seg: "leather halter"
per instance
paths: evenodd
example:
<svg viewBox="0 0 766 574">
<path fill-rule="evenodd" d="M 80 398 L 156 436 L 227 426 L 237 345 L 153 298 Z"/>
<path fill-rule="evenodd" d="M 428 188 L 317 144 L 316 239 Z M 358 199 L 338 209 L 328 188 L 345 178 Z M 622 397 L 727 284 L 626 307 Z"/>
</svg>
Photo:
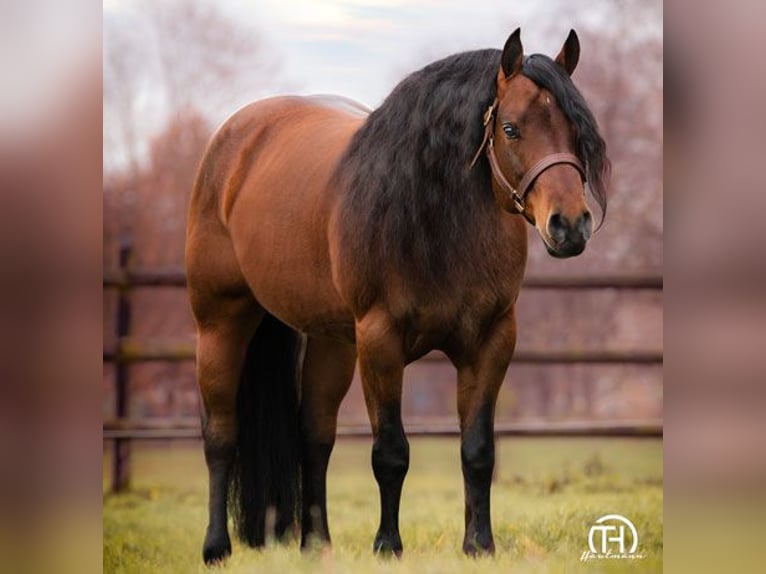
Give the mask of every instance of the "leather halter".
<svg viewBox="0 0 766 574">
<path fill-rule="evenodd" d="M 583 181 L 586 181 L 585 171 L 581 161 L 572 153 L 555 153 L 544 157 L 530 168 L 524 175 L 518 185 L 518 190 L 510 184 L 500 168 L 494 149 L 495 114 L 499 103 L 497 97 L 484 113 L 483 123 L 485 130 L 482 142 L 469 166 L 473 167 L 482 151 L 485 150 L 490 164 L 493 177 L 499 186 L 511 199 L 516 210 L 520 214 L 525 214 L 525 198 L 537 177 L 550 167 L 560 164 L 568 164 L 574 166 L 578 171 Z"/>
</svg>

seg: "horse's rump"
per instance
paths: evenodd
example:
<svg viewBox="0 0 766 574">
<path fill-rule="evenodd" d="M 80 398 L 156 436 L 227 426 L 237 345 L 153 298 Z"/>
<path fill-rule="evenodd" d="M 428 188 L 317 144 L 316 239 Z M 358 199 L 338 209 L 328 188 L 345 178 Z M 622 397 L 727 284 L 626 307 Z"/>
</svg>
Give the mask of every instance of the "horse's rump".
<svg viewBox="0 0 766 574">
<path fill-rule="evenodd" d="M 351 137 L 365 119 L 364 107 L 345 98 L 291 96 L 272 98 L 254 103 L 238 111 L 215 133 L 201 166 L 190 216 L 190 230 L 202 219 L 217 219 L 231 242 L 240 273 L 259 303 L 270 312 L 295 328 L 307 331 L 327 329 L 322 324 L 349 323 L 350 317 L 332 283 L 327 228 L 337 193 L 331 183 L 336 164 Z M 197 242 L 196 249 L 205 249 L 204 242 Z"/>
</svg>

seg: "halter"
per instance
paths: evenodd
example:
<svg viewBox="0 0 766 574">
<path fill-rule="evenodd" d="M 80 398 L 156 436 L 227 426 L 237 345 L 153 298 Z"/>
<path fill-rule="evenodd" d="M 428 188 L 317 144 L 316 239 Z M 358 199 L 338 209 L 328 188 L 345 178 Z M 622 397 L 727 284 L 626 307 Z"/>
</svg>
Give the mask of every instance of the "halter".
<svg viewBox="0 0 766 574">
<path fill-rule="evenodd" d="M 512 200 L 517 213 L 525 214 L 525 199 L 535 179 L 547 169 L 557 164 L 567 164 L 575 166 L 584 182 L 586 178 L 585 171 L 581 162 L 573 153 L 556 153 L 544 157 L 525 173 L 520 182 L 517 190 L 510 184 L 502 172 L 499 165 L 494 149 L 495 115 L 499 102 L 496 97 L 484 114 L 483 125 L 485 129 L 483 140 L 470 164 L 470 168 L 473 167 L 482 151 L 485 150 L 489 161 L 494 179 L 500 187 Z"/>
</svg>

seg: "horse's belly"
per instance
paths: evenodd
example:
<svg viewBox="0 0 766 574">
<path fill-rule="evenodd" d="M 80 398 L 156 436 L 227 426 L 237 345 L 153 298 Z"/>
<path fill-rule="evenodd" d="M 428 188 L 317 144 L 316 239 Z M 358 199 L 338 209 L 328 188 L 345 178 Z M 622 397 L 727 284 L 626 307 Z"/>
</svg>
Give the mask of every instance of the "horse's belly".
<svg viewBox="0 0 766 574">
<path fill-rule="evenodd" d="M 256 298 L 263 307 L 272 314 L 295 329 L 310 335 L 334 337 L 354 341 L 354 319 L 351 312 L 337 295 L 326 287 L 326 283 L 320 285 L 316 275 L 310 276 L 292 272 L 265 275 L 260 272 L 246 273 L 246 277 Z"/>
<path fill-rule="evenodd" d="M 331 276 L 329 256 L 321 244 L 321 237 L 317 237 L 303 225 L 287 225 L 286 219 L 270 218 L 260 223 L 253 222 L 247 227 L 237 225 L 236 219 L 232 221 L 232 236 L 242 272 L 257 301 L 271 314 L 299 331 L 312 335 L 329 335 L 353 340 L 354 330 L 353 316 L 335 289 Z"/>
</svg>

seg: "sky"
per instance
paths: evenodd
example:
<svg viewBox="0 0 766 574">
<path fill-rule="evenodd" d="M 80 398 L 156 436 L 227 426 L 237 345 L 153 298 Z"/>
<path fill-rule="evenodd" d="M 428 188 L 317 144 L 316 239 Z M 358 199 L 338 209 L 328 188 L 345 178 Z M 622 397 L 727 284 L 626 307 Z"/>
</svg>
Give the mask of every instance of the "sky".
<svg viewBox="0 0 766 574">
<path fill-rule="evenodd" d="M 244 28 L 253 30 L 265 42 L 265 51 L 276 64 L 279 76 L 263 91 L 263 85 L 225 86 L 220 90 L 226 101 L 201 111 L 217 126 L 240 107 L 262 97 L 278 94 L 338 94 L 358 101 L 372 108 L 377 107 L 403 77 L 431 62 L 460 51 L 493 47 L 500 49 L 516 27 L 522 27 L 522 42 L 527 53 L 541 52 L 553 56 L 559 51 L 570 29 L 598 24 L 606 12 L 603 7 L 616 5 L 614 0 L 446 0 L 201 0 L 210 3 Z M 139 154 L 145 153 L 148 141 L 163 129 L 167 119 L 161 93 L 148 84 L 139 98 L 140 109 L 133 121 L 140 136 Z M 103 0 L 104 21 L 133 29 L 139 27 L 148 2 L 164 0 Z M 120 144 L 122 115 L 113 116 L 105 100 L 104 135 L 104 165 L 123 165 L 128 157 Z M 104 26 L 104 45 L 109 43 L 109 27 Z"/>
<path fill-rule="evenodd" d="M 490 0 L 479 3 L 468 1 L 347 0 L 280 2 L 238 0 L 234 2 L 244 15 L 248 7 L 254 22 L 261 21 L 268 40 L 279 47 L 285 60 L 287 72 L 301 70 L 296 76 L 305 82 L 304 89 L 309 92 L 338 93 L 357 99 L 370 106 L 377 106 L 401 77 L 420 66 L 454 52 L 472 48 L 501 47 L 514 25 L 514 11 L 508 9 L 508 0 Z M 516 14 L 530 13 L 534 2 L 517 2 Z"/>
<path fill-rule="evenodd" d="M 239 21 L 256 27 L 264 36 L 268 46 L 282 63 L 286 83 L 295 93 L 335 93 L 356 99 L 372 107 L 377 106 L 403 76 L 429 62 L 462 50 L 492 47 L 500 48 L 516 26 L 522 25 L 522 38 L 533 51 L 556 53 L 571 26 L 564 20 L 551 18 L 556 2 L 541 3 L 530 0 L 484 0 L 480 2 L 444 0 L 219 0 L 215 4 Z M 141 9 L 142 0 L 104 0 L 104 17 L 119 18 Z"/>
</svg>

